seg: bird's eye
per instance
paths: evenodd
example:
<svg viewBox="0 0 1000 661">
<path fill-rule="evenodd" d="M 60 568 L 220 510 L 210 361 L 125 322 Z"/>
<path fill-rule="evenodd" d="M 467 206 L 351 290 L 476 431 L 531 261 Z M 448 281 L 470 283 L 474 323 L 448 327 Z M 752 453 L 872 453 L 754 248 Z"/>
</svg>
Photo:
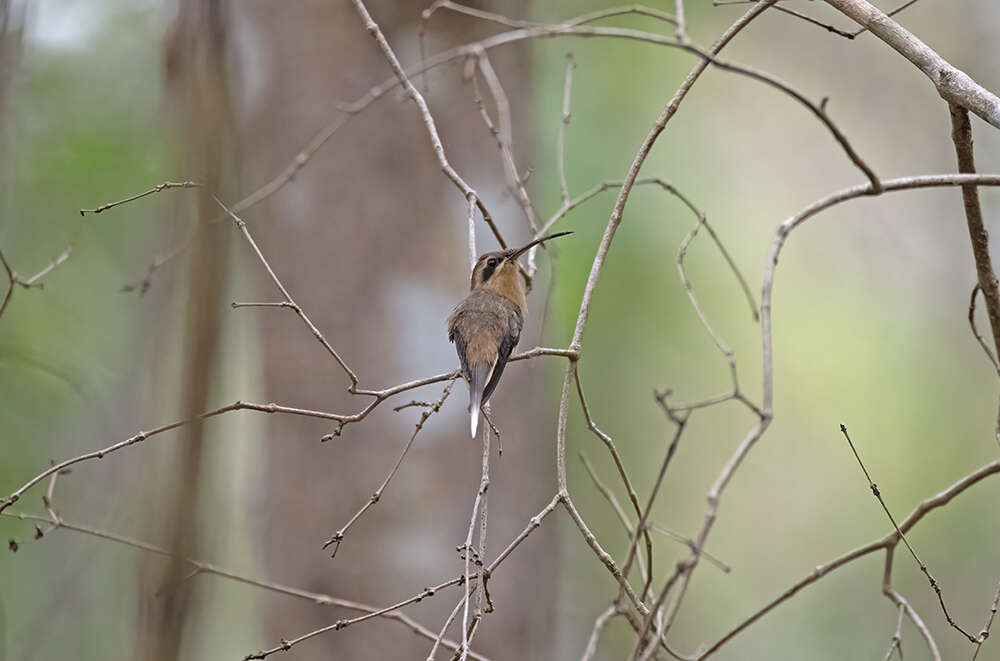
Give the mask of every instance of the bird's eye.
<svg viewBox="0 0 1000 661">
<path fill-rule="evenodd" d="M 489 258 L 487 262 L 487 266 L 490 267 L 495 267 L 498 263 L 498 259 L 494 257 L 495 258 Z"/>
</svg>

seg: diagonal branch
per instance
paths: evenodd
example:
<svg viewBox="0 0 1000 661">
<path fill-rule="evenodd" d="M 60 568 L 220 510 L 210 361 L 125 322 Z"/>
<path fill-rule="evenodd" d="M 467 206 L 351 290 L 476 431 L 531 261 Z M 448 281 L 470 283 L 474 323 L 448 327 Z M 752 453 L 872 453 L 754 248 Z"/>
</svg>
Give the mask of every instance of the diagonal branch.
<svg viewBox="0 0 1000 661">
<path fill-rule="evenodd" d="M 804 588 L 818 581 L 835 570 L 865 556 L 882 549 L 893 550 L 900 541 L 900 535 L 894 530 L 884 537 L 848 552 L 825 564 L 818 566 L 806 576 L 791 586 L 780 595 L 745 619 L 702 653 L 695 657 L 700 661 L 707 658 L 716 652 L 723 646 L 766 614 L 792 597 Z M 938 494 L 921 502 L 899 525 L 900 532 L 907 533 L 930 512 L 946 505 L 957 496 L 989 476 L 1000 473 L 1000 459 L 989 463 L 962 478 Z"/>
<path fill-rule="evenodd" d="M 267 591 L 298 598 L 323 606 L 333 606 L 369 614 L 378 612 L 380 617 L 401 623 L 416 634 L 456 651 L 461 647 L 457 642 L 437 635 L 397 609 L 388 611 L 354 601 L 263 580 L 226 569 L 207 562 L 185 557 L 184 562 L 192 569 L 189 578 L 201 574 L 213 575 Z M 51 527 L 42 534 L 46 535 L 53 530 L 64 529 L 142 550 L 153 554 L 169 557 L 173 555 L 170 550 L 145 541 L 123 536 L 116 533 L 68 521 L 57 516 L 47 502 L 49 517 L 19 512 L 3 512 L 2 515 L 24 521 L 36 521 L 42 523 L 49 523 Z M 470 651 L 470 657 L 486 661 L 486 657 Z M 42 537 L 36 531 L 36 539 Z"/>
<path fill-rule="evenodd" d="M 830 5 L 849 17 L 893 48 L 921 70 L 933 83 L 941 97 L 952 104 L 973 112 L 994 127 L 1000 128 L 1000 98 L 980 85 L 968 75 L 952 65 L 919 39 L 866 0 L 824 0 Z"/>
<path fill-rule="evenodd" d="M 413 99 L 419 110 L 436 156 L 442 171 L 459 189 L 468 200 L 474 200 L 484 219 L 493 231 L 502 248 L 507 248 L 487 209 L 477 194 L 454 169 L 447 159 L 436 125 L 425 100 L 410 80 L 382 32 L 369 13 L 362 0 L 351 0 L 368 33 L 374 38 L 396 77 L 402 85 L 408 96 Z"/>
<path fill-rule="evenodd" d="M 860 457 L 848 433 L 846 426 L 841 423 L 840 430 L 848 442 L 869 484 L 869 487 L 881 506 L 895 530 L 921 571 L 927 578 L 931 587 L 935 592 L 944 615 L 949 624 L 958 631 L 972 643 L 977 643 L 978 639 L 960 626 L 951 616 L 946 606 L 940 586 L 929 570 L 927 566 L 918 556 L 916 551 L 899 527 L 884 500 L 879 489 L 872 479 Z"/>
</svg>

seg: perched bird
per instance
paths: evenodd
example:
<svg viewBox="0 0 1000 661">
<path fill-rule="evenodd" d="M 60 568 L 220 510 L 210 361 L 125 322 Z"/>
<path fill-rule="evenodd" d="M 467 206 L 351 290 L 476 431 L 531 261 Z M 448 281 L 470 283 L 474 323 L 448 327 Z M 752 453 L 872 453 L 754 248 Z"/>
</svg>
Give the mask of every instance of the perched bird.
<svg viewBox="0 0 1000 661">
<path fill-rule="evenodd" d="M 520 248 L 487 253 L 479 257 L 472 271 L 470 294 L 457 305 L 447 320 L 449 338 L 456 346 L 463 375 L 468 382 L 470 391 L 471 436 L 476 436 L 480 411 L 495 389 L 513 349 L 517 345 L 523 324 L 526 306 L 525 293 L 519 272 L 517 258 L 532 247 L 550 239 L 573 233 L 560 232 L 535 239 Z"/>
</svg>

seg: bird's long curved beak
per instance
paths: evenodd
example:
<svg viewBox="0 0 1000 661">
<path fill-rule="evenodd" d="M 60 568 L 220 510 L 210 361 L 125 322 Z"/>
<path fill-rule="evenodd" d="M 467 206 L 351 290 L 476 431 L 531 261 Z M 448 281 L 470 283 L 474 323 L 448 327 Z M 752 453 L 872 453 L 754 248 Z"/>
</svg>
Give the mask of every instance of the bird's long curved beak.
<svg viewBox="0 0 1000 661">
<path fill-rule="evenodd" d="M 521 255 L 537 244 L 539 244 L 551 239 L 571 234 L 574 233 L 571 231 L 560 232 L 535 239 L 523 246 L 510 252 L 507 259 L 512 261 L 517 259 Z"/>
</svg>

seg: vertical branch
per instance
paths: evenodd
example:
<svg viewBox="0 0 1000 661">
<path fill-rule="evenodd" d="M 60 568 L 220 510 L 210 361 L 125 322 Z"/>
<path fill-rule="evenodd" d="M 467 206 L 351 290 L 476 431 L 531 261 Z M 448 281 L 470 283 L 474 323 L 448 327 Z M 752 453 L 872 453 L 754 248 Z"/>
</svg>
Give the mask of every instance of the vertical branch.
<svg viewBox="0 0 1000 661">
<path fill-rule="evenodd" d="M 467 215 L 468 235 L 468 250 L 470 262 L 470 273 L 474 270 L 477 259 L 476 239 L 475 230 L 475 203 L 476 197 L 473 195 L 468 198 L 468 211 Z"/>
<path fill-rule="evenodd" d="M 893 604 L 902 609 L 920 633 L 923 638 L 934 661 L 943 661 L 936 643 L 929 629 L 920 616 L 904 597 L 892 587 L 892 570 L 894 557 L 895 545 L 886 549 L 886 557 L 884 565 L 882 592 Z"/>
<path fill-rule="evenodd" d="M 485 50 L 479 50 L 477 58 L 479 69 L 494 101 L 497 112 L 499 129 L 496 136 L 500 148 L 507 186 L 521 207 L 532 231 L 537 233 L 538 229 L 534 208 L 524 185 L 525 179 L 519 174 L 513 152 L 513 131 L 510 104 L 509 100 Z"/>
<path fill-rule="evenodd" d="M 2 250 L 0 250 L 0 261 L 5 271 L 8 282 L 7 290 L 0 303 L 0 316 L 2 316 L 13 294 L 17 281 L 16 275 L 3 254 Z"/>
<path fill-rule="evenodd" d="M 565 134 L 571 120 L 571 107 L 573 72 L 576 66 L 572 52 L 567 52 L 564 82 L 562 110 L 562 116 L 557 135 L 557 166 L 562 204 L 565 206 L 569 204 L 570 199 L 565 167 Z M 544 234 L 544 229 L 538 231 L 536 235 Z"/>
<path fill-rule="evenodd" d="M 675 0 L 675 12 L 674 17 L 676 22 L 675 35 L 678 42 L 685 44 L 689 43 L 690 41 L 686 31 L 686 24 L 684 4 L 684 0 Z"/>
<path fill-rule="evenodd" d="M 481 585 L 477 593 L 476 606 L 474 617 L 477 621 L 481 619 L 484 612 L 483 604 L 486 594 L 488 578 L 484 575 L 482 571 L 486 557 L 486 545 L 488 514 L 488 500 L 487 487 L 489 479 L 488 474 L 488 462 L 490 450 L 490 436 L 492 425 L 484 425 L 483 435 L 484 439 L 484 452 L 483 469 L 481 489 L 482 493 L 482 501 L 480 515 L 480 522 L 478 546 L 476 563 L 482 576 Z M 487 607 L 485 612 L 490 612 L 491 608 Z"/>
<path fill-rule="evenodd" d="M 962 185 L 963 202 L 977 273 L 979 286 L 982 291 L 993 336 L 995 349 L 1000 349 L 1000 290 L 989 252 L 988 237 L 983 221 L 977 185 Z M 973 175 L 976 171 L 972 132 L 968 111 L 954 104 L 950 108 L 953 141 L 960 173 Z"/>
<path fill-rule="evenodd" d="M 469 615 L 471 596 L 471 579 L 470 562 L 473 555 L 477 553 L 473 545 L 473 540 L 478 516 L 481 508 L 485 510 L 485 499 L 489 484 L 489 466 L 490 446 L 489 425 L 483 425 L 483 452 L 481 481 L 476 495 L 465 542 L 463 546 L 464 558 L 464 571 L 463 575 L 464 591 L 463 619 L 462 624 L 462 642 L 459 659 L 463 661 L 468 658 L 470 645 L 481 614 L 477 612 L 471 623 Z M 483 513 L 481 523 L 481 535 L 485 533 L 485 513 Z M 483 564 L 483 558 L 476 554 L 476 565 L 481 568 Z M 480 543 L 485 544 L 481 538 Z"/>
</svg>

